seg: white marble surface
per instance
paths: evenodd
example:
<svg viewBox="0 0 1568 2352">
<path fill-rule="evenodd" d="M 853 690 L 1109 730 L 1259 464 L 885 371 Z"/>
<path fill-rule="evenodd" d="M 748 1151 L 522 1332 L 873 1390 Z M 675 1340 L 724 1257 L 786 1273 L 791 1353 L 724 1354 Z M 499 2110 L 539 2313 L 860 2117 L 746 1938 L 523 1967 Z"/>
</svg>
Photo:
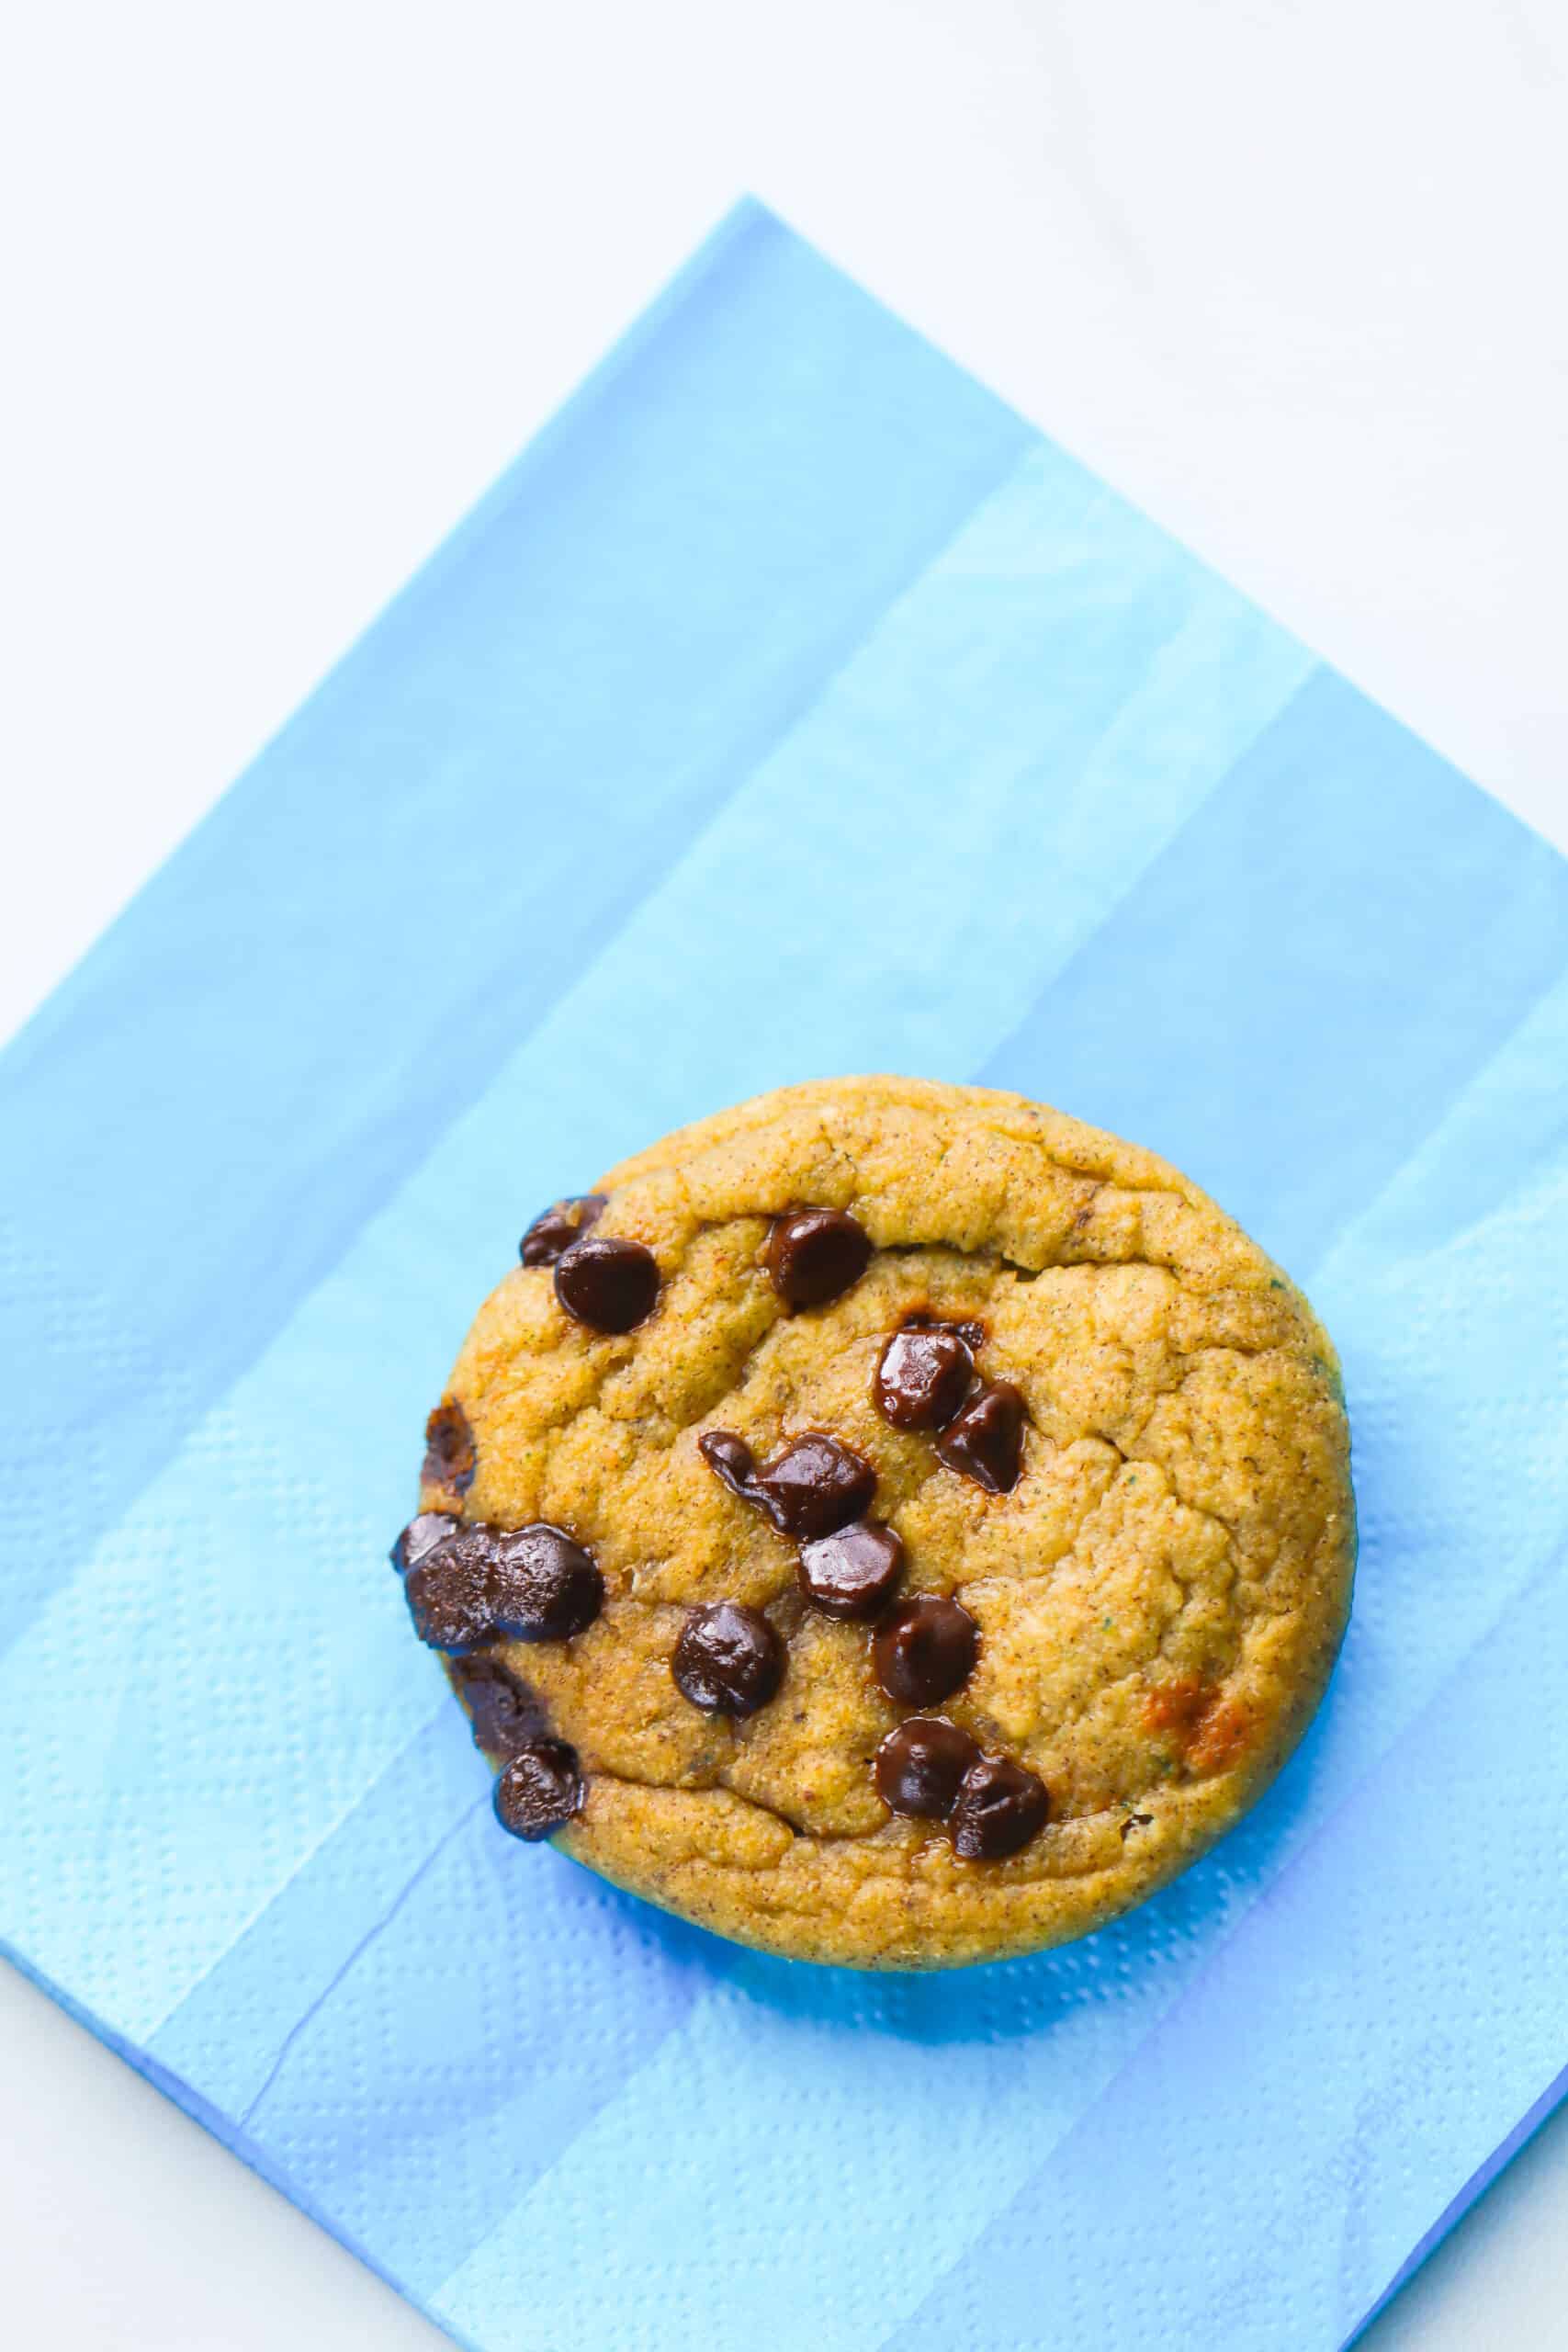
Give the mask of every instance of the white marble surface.
<svg viewBox="0 0 1568 2352">
<path fill-rule="evenodd" d="M 9 878 L 0 937 L 0 1034 L 25 1015 L 736 195 L 749 187 L 1567 848 L 1568 691 L 1562 571 L 1568 533 L 1568 308 L 1562 300 L 1561 223 L 1568 217 L 1568 17 L 1548 0 L 797 0 L 786 10 L 734 0 L 598 0 L 594 6 L 355 0 L 56 0 L 13 23 L 0 84 L 0 292 L 11 356 L 0 384 L 0 618 L 8 674 L 0 716 Z M 436 2344 L 444 2339 L 34 1992 L 0 1969 L 0 2338 L 68 2352 Z M 1568 2120 L 1558 2119 L 1372 2331 L 1374 2352 L 1546 2352 L 1565 2341 Z"/>
</svg>

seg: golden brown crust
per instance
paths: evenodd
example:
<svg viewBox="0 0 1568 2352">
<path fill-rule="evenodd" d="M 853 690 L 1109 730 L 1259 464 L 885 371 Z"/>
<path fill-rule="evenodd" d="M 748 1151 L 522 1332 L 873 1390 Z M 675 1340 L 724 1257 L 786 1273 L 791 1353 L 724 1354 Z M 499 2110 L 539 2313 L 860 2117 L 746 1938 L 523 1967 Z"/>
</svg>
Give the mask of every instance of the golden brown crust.
<svg viewBox="0 0 1568 2352">
<path fill-rule="evenodd" d="M 930 1967 L 997 1958 L 1077 1937 L 1140 1901 L 1201 1854 L 1254 1801 L 1299 1738 L 1325 1688 L 1348 1614 L 1355 1545 L 1348 1434 L 1333 1350 L 1301 1295 L 1215 1204 L 1156 1157 L 1015 1095 L 877 1076 L 786 1089 L 696 1123 L 609 1172 L 599 1231 L 644 1242 L 664 1276 L 655 1317 L 624 1337 L 595 1336 L 561 1312 L 547 1267 L 513 1271 L 479 1311 L 450 1381 L 478 1444 L 466 1516 L 512 1526 L 546 1518 L 594 1549 L 608 1589 L 601 1620 L 568 1645 L 499 1646 L 583 1758 L 587 1802 L 558 1844 L 618 1883 L 733 1938 L 800 1958 L 871 1967 Z M 890 1819 L 874 1788 L 870 1758 L 898 1713 L 871 1677 L 866 1629 L 815 1614 L 799 1599 L 792 1546 L 718 1481 L 696 1450 L 701 1432 L 735 1430 L 762 1456 L 801 1429 L 828 1430 L 877 1465 L 877 1510 L 904 1539 L 909 1589 L 960 1593 L 983 1630 L 978 1667 L 945 1714 L 1038 1772 L 1051 1792 L 1053 1824 L 1010 1860 L 961 1860 L 931 1824 Z M 991 1495 L 941 1465 L 929 1438 L 891 1429 L 872 1404 L 871 1380 L 884 1340 L 919 1311 L 985 1325 L 984 1374 L 1018 1384 L 1029 1408 L 1022 1476 L 1010 1494 Z M 740 1723 L 698 1713 L 673 1687 L 669 1662 L 687 1607 L 724 1597 L 767 1608 L 790 1653 L 779 1698 Z M 867 1274 L 830 1306 L 789 1315 L 761 1263 L 770 1216 L 807 1204 L 850 1211 L 877 1245 Z M 426 1486 L 424 1508 L 454 1499 Z"/>
</svg>

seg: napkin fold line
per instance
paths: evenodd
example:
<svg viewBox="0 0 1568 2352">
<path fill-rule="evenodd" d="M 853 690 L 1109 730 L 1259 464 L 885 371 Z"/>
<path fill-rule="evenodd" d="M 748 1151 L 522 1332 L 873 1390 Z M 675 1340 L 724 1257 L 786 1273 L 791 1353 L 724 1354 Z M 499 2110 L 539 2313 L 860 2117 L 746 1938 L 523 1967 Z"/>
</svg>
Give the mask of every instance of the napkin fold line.
<svg viewBox="0 0 1568 2352">
<path fill-rule="evenodd" d="M 1463 1072 L 1444 1097 L 1430 1120 L 1398 1163 L 1370 1195 L 1337 1224 L 1317 1248 L 1299 1278 L 1309 1295 L 1339 1250 L 1360 1225 L 1381 1212 L 1387 1200 L 1407 1178 L 1410 1170 L 1521 1035 L 1539 1016 L 1543 1004 L 1563 985 L 1564 974 L 1560 967 L 1544 979 L 1507 1028 L 1496 1037 L 1483 1058 Z M 1446 1246 L 1497 1212 L 1495 1204 L 1443 1238 Z"/>
<path fill-rule="evenodd" d="M 281 2073 L 295 2044 L 357 1962 L 392 1921 L 455 1838 L 461 1835 L 489 1800 L 489 1789 L 482 1791 L 457 1818 L 450 1823 L 378 1917 L 365 1930 L 333 1972 L 329 1979 L 289 2028 L 265 2078 L 238 2118 L 241 2128 L 247 2128 Z"/>
<path fill-rule="evenodd" d="M 151 2046 L 288 1893 L 300 1874 L 322 1853 L 357 1812 L 456 1704 L 449 1691 L 444 1691 L 441 1702 L 413 1728 L 400 1746 L 387 1758 L 374 1777 L 295 1860 L 287 1878 L 251 1911 L 225 1948 L 211 1960 L 148 2029 L 145 2039 Z M 378 1923 L 384 1926 L 452 1831 L 449 1824 L 417 1864 Z"/>
</svg>

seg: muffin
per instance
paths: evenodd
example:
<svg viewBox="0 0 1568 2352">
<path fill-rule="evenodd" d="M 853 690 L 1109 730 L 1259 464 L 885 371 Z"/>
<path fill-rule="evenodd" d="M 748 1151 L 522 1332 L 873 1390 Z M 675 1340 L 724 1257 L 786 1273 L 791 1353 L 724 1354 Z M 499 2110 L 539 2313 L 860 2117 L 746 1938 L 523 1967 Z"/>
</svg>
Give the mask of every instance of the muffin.
<svg viewBox="0 0 1568 2352">
<path fill-rule="evenodd" d="M 1027 1952 L 1084 1935 L 1141 1902 L 1210 1848 L 1269 1785 L 1323 1697 L 1348 1612 L 1356 1546 L 1348 1429 L 1334 1349 L 1301 1294 L 1213 1201 L 1156 1156 L 1015 1094 L 871 1076 L 784 1088 L 682 1129 L 535 1217 L 513 1267 L 480 1308 L 430 1422 L 418 1513 L 393 1547 L 416 1632 L 438 1652 L 495 1771 L 498 1819 L 690 1920 L 775 1954 L 865 1968 L 942 1968 Z"/>
</svg>

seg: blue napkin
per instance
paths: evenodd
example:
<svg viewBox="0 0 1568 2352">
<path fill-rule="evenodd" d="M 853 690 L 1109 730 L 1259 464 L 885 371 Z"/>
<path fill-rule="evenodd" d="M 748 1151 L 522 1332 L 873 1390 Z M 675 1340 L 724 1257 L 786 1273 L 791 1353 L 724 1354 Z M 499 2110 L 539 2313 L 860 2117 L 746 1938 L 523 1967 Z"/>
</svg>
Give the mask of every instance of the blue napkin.
<svg viewBox="0 0 1568 2352">
<path fill-rule="evenodd" d="M 102 941 L 1 1064 L 6 1567 L 0 1600 L 0 1927 L 7 1953 L 461 2340 L 490 2352 L 682 2352 L 700 2332 L 802 2352 L 1123 2352 L 1131 2343 L 1334 2352 L 1563 2090 L 1568 1748 L 1568 866 L 1417 741 L 753 205 L 743 206 Z M 1309 1289 L 1345 1355 L 1364 1537 L 1356 1617 L 1327 1709 L 1271 1796 L 1207 1862 L 1129 1920 L 1059 1954 L 933 1979 L 871 1979 L 739 1953 L 498 1832 L 486 1775 L 382 1556 L 409 1504 L 423 1425 L 470 1314 L 538 1205 L 674 1123 L 787 1080 L 879 1068 L 1014 1086 L 1153 1145 L 1216 1193 Z"/>
</svg>

